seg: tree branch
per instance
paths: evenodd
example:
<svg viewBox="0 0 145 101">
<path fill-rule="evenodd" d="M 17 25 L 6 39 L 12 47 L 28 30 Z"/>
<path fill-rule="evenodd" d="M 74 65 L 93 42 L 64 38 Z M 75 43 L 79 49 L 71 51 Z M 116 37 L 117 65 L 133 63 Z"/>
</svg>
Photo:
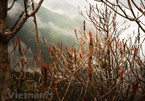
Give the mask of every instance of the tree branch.
<svg viewBox="0 0 145 101">
<path fill-rule="evenodd" d="M 137 4 L 133 1 L 135 0 L 128 0 L 128 4 L 129 8 L 126 9 L 129 9 L 130 10 L 133 16 L 132 17 L 128 14 L 127 13 L 126 11 L 122 9 L 122 6 L 126 8 L 127 7 L 121 3 L 122 4 L 118 4 L 121 2 L 118 0 L 116 0 L 117 4 L 115 4 L 111 2 L 108 0 L 95 0 L 95 1 L 104 3 L 104 4 L 110 8 L 115 12 L 122 17 L 131 21 L 135 21 L 143 32 L 145 32 L 144 24 L 145 23 L 141 22 L 140 17 L 141 19 L 141 16 L 145 15 L 145 11 L 142 10 L 144 9 L 141 9 L 145 7 L 145 5 L 144 5 L 142 0 L 141 0 L 141 4 L 140 5 L 144 6 L 141 8 L 137 6 Z M 134 12 L 133 8 L 131 4 L 132 1 L 133 4 L 139 11 L 140 12 L 143 14 L 141 15 L 138 17 L 137 18 Z M 118 7 L 120 9 L 122 13 L 118 12 L 118 10 L 115 10 L 114 7 Z"/>
<path fill-rule="evenodd" d="M 22 12 L 22 13 L 19 18 L 16 22 L 16 23 L 11 29 L 11 34 L 9 38 L 10 40 L 14 35 L 15 37 L 15 35 L 22 27 L 25 23 L 28 18 L 33 16 L 39 9 L 40 8 L 42 3 L 43 3 L 44 0 L 40 0 L 35 9 L 29 14 L 27 15 L 23 13 L 26 11 Z"/>
<path fill-rule="evenodd" d="M 10 10 L 14 5 L 17 0 L 13 0 L 13 1 L 10 7 L 7 8 L 7 10 Z"/>
</svg>

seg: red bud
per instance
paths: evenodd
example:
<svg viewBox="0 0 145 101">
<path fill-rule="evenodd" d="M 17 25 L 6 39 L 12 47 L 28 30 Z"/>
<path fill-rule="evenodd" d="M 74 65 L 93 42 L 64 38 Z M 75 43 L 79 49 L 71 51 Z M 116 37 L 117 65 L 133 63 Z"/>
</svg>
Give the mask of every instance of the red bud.
<svg viewBox="0 0 145 101">
<path fill-rule="evenodd" d="M 68 45 L 66 45 L 66 50 L 68 53 Z"/>
<path fill-rule="evenodd" d="M 20 43 L 20 36 L 17 36 L 17 41 L 19 45 Z"/>
<path fill-rule="evenodd" d="M 61 44 L 62 43 L 58 42 L 58 47 L 61 48 Z"/>
<path fill-rule="evenodd" d="M 25 78 L 25 73 L 26 72 L 22 71 L 21 78 L 21 80 L 24 80 Z"/>
<path fill-rule="evenodd" d="M 83 98 L 83 101 L 87 101 L 87 99 L 85 95 Z"/>
<path fill-rule="evenodd" d="M 132 87 L 131 85 L 133 93 L 137 93 L 136 92 L 138 88 L 138 85 L 134 83 L 132 83 Z"/>
<path fill-rule="evenodd" d="M 74 47 L 73 51 L 76 56 L 76 49 Z"/>
<path fill-rule="evenodd" d="M 122 42 L 120 40 L 119 45 L 120 49 L 124 48 L 123 47 Z"/>
<path fill-rule="evenodd" d="M 120 77 L 122 77 L 124 73 L 124 70 L 122 68 L 120 71 Z"/>
<path fill-rule="evenodd" d="M 55 92 L 56 86 L 56 80 L 54 76 L 52 79 L 52 83 L 51 88 L 53 92 Z"/>
<path fill-rule="evenodd" d="M 135 47 L 134 50 L 135 54 L 138 50 L 138 47 Z"/>
<path fill-rule="evenodd" d="M 90 73 L 91 70 L 90 65 L 89 67 L 88 65 L 87 69 Z"/>
<path fill-rule="evenodd" d="M 89 31 L 89 37 L 92 38 L 92 33 L 93 32 Z"/>
<path fill-rule="evenodd" d="M 141 8 L 138 9 L 143 13 L 144 13 L 143 9 Z"/>
<path fill-rule="evenodd" d="M 43 36 L 42 38 L 42 42 L 43 41 L 45 45 L 46 43 L 45 38 Z"/>
<path fill-rule="evenodd" d="M 86 23 L 85 19 L 83 22 L 84 26 Z"/>
<path fill-rule="evenodd" d="M 75 35 L 76 33 L 76 29 L 74 29 Z"/>
</svg>

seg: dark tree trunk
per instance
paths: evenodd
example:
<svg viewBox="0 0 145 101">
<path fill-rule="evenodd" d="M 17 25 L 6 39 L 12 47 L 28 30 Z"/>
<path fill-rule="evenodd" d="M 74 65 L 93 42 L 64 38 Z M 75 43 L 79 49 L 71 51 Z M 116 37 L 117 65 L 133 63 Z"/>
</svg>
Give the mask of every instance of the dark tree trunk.
<svg viewBox="0 0 145 101">
<path fill-rule="evenodd" d="M 7 0 L 0 0 L 0 19 L 2 19 L 6 18 L 7 14 Z"/>
<path fill-rule="evenodd" d="M 8 57 L 8 44 L 9 40 L 8 40 L 6 35 L 5 34 L 6 25 L 7 9 L 7 1 L 9 0 L 0 0 L 0 101 L 8 101 L 8 97 L 10 96 L 8 96 L 10 93 L 10 77 L 11 79 L 10 72 L 10 63 Z"/>
<path fill-rule="evenodd" d="M 7 0 L 0 0 L 0 28 L 1 30 L 5 29 L 6 25 L 5 22 L 7 14 Z M 0 34 L 2 34 L 1 32 Z"/>
<path fill-rule="evenodd" d="M 10 76 L 11 78 L 10 73 L 10 65 L 8 57 L 8 42 L 3 42 L 5 43 L 1 42 L 3 43 L 0 42 L 0 98 L 1 96 L 0 101 L 8 101 L 6 100 L 8 97 L 9 92 L 10 94 Z"/>
</svg>

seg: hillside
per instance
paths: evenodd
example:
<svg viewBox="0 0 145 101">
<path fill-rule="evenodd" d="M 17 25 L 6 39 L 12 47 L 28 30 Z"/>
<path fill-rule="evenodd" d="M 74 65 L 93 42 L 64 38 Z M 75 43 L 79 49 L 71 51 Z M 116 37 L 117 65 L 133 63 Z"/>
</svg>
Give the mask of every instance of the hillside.
<svg viewBox="0 0 145 101">
<path fill-rule="evenodd" d="M 42 55 L 46 60 L 48 57 L 49 56 L 45 54 L 48 54 L 47 50 L 48 50 L 45 45 L 44 45 L 42 41 L 42 37 L 44 37 L 48 44 L 51 42 L 57 43 L 61 41 L 65 47 L 66 43 L 67 44 L 71 46 L 73 45 L 76 39 L 74 37 L 74 31 L 73 33 L 74 28 L 76 28 L 80 26 L 80 21 L 79 21 L 75 19 L 70 18 L 67 16 L 50 11 L 47 9 L 43 7 L 41 7 L 37 14 L 37 19 L 39 30 L 40 38 L 39 36 L 41 43 Z M 29 46 L 32 51 L 32 53 L 36 53 L 37 51 L 35 33 L 33 21 L 32 20 L 34 19 L 29 19 L 22 28 L 17 34 L 16 36 L 19 35 L 21 39 L 25 44 Z M 14 16 L 10 16 L 8 20 L 9 23 L 7 24 L 10 26 L 12 26 L 17 19 L 17 15 L 18 16 L 20 15 L 18 14 Z"/>
</svg>

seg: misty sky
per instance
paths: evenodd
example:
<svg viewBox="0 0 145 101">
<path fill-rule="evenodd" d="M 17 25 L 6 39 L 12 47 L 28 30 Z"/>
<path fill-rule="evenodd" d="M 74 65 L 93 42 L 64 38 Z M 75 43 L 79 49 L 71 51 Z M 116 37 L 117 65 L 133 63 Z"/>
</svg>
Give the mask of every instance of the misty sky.
<svg viewBox="0 0 145 101">
<path fill-rule="evenodd" d="M 74 18 L 84 20 L 84 19 L 79 13 L 80 9 L 81 10 L 85 13 L 86 9 L 85 8 L 86 5 L 88 8 L 88 2 L 87 4 L 86 0 L 44 0 L 43 5 L 43 6 L 49 10 L 51 10 L 53 12 L 60 13 L 58 14 L 63 14 L 71 18 Z M 130 26 L 129 31 L 127 30 L 123 33 L 125 34 L 120 37 L 125 38 L 128 36 L 128 35 L 134 31 L 137 33 L 137 24 L 135 23 L 133 23 L 129 21 L 125 24 L 127 25 L 131 25 L 131 28 Z M 16 3 L 13 9 L 15 10 L 11 10 L 14 12 L 9 12 L 10 17 L 11 16 L 15 16 L 16 14 L 17 13 L 21 11 L 21 7 L 18 7 L 20 6 Z M 121 17 L 118 17 L 117 20 L 118 22 L 122 22 L 126 19 L 122 19 Z M 122 3 L 127 6 L 127 4 L 126 0 L 121 0 Z M 97 3 L 93 1 L 95 0 L 88 0 L 90 3 L 94 4 Z M 143 21 L 145 22 L 145 19 L 143 15 L 142 20 Z M 136 2 L 139 6 L 139 2 L 140 1 Z M 114 0 L 109 0 L 112 2 L 114 2 Z M 40 0 L 34 0 L 37 2 Z M 132 13 L 128 12 L 126 13 L 130 14 Z M 136 13 L 137 15 L 137 12 Z"/>
<path fill-rule="evenodd" d="M 79 13 L 80 10 L 84 11 L 85 13 L 86 8 L 85 10 L 85 6 L 88 6 L 88 2 L 87 4 L 86 0 L 44 0 L 43 6 L 52 11 L 55 12 L 62 14 L 64 14 L 68 16 L 74 18 L 72 17 L 76 18 L 80 18 L 81 16 Z M 136 28 L 136 24 L 135 23 L 127 22 L 127 24 L 131 24 L 133 28 L 132 29 Z M 128 6 L 127 3 L 127 1 L 125 0 L 120 0 L 124 5 Z M 90 3 L 95 4 L 94 0 L 88 0 Z M 125 19 L 119 19 L 121 18 L 117 19 L 121 22 L 123 22 L 121 21 Z M 138 6 L 140 2 L 139 1 L 135 3 L 137 3 Z M 110 0 L 108 1 L 114 2 L 114 0 Z M 36 0 L 34 1 L 38 1 L 40 0 Z M 141 19 L 144 20 L 144 18 Z M 79 7 L 80 9 L 78 9 Z"/>
<path fill-rule="evenodd" d="M 55 12 L 62 14 L 64 14 L 72 18 L 75 17 L 75 18 L 81 16 L 79 15 L 79 11 L 78 7 L 81 7 L 81 9 L 84 8 L 85 2 L 86 4 L 85 0 L 44 0 L 43 6 L 47 8 L 47 9 L 52 11 Z M 36 0 L 34 1 L 38 1 L 40 0 Z M 93 0 L 89 0 L 91 1 Z"/>
<path fill-rule="evenodd" d="M 68 17 L 75 18 L 83 20 L 85 19 L 79 14 L 80 9 L 81 10 L 85 13 L 85 10 L 86 12 L 85 6 L 88 6 L 88 2 L 87 4 L 86 0 L 44 0 L 43 5 L 43 6 L 49 10 L 50 10 L 57 13 L 67 15 Z M 133 23 L 129 21 L 125 24 L 127 25 L 131 25 L 131 28 L 129 30 L 131 31 L 126 31 L 125 34 L 121 37 L 127 37 L 128 33 L 130 33 L 134 31 L 135 29 L 137 33 L 137 24 L 135 23 Z M 21 11 L 21 7 L 18 7 L 20 6 L 16 3 L 14 7 L 14 10 L 11 10 L 14 12 L 9 12 L 9 15 L 12 16 L 17 15 L 15 14 Z M 116 19 L 120 22 L 122 22 L 125 20 L 119 17 Z M 127 6 L 127 4 L 126 0 L 120 0 L 121 2 Z M 97 3 L 93 1 L 95 0 L 88 0 L 90 3 L 94 4 Z M 142 21 L 144 21 L 145 23 L 145 18 L 143 17 L 142 16 Z M 108 1 L 114 2 L 114 0 L 110 0 Z M 37 2 L 40 0 L 34 0 Z M 135 3 L 139 4 L 139 0 L 138 2 Z M 15 10 L 16 9 L 18 10 Z"/>
</svg>

